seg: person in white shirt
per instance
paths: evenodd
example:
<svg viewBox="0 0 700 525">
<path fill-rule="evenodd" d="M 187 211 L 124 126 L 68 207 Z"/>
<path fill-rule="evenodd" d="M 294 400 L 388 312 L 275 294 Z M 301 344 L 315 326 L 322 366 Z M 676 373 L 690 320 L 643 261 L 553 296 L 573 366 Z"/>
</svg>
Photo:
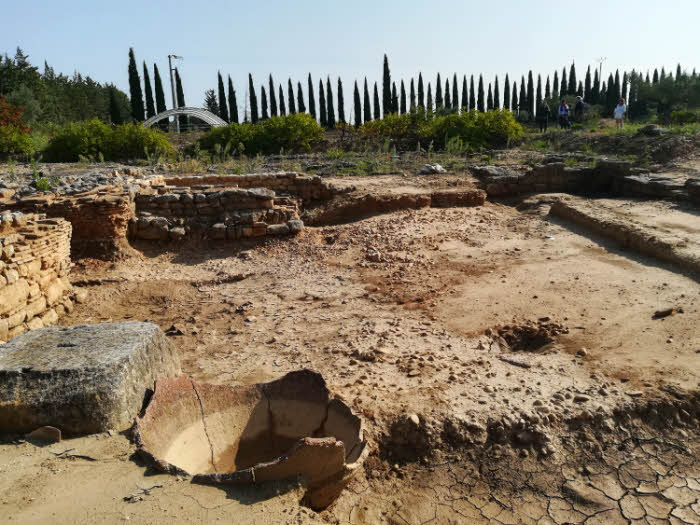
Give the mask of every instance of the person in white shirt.
<svg viewBox="0 0 700 525">
<path fill-rule="evenodd" d="M 617 128 L 622 128 L 624 125 L 624 118 L 626 113 L 627 107 L 626 109 L 625 99 L 620 98 L 618 105 L 614 108 L 614 116 Z"/>
</svg>

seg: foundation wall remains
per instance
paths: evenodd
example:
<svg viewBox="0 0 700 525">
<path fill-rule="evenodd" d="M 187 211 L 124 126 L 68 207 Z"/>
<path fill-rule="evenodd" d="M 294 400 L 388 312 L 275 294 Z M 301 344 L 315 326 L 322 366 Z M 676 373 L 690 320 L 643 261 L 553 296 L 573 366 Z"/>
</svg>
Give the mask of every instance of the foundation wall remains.
<svg viewBox="0 0 700 525">
<path fill-rule="evenodd" d="M 29 330 L 55 324 L 64 313 L 73 309 L 72 288 L 67 278 L 71 264 L 70 257 L 71 223 L 62 219 L 51 219 L 16 212 L 0 215 L 0 341 L 6 341 Z"/>
</svg>

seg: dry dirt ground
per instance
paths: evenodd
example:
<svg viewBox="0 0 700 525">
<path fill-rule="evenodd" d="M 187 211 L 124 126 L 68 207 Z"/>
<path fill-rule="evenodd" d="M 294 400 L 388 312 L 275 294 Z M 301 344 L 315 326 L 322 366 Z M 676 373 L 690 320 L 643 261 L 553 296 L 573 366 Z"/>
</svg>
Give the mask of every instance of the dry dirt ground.
<svg viewBox="0 0 700 525">
<path fill-rule="evenodd" d="M 113 264 L 84 261 L 73 270 L 72 281 L 88 291 L 88 299 L 60 322 L 65 325 L 125 320 L 147 320 L 169 330 L 182 356 L 183 372 L 201 382 L 243 384 L 271 380 L 304 366 L 322 372 L 331 389 L 363 416 L 372 451 L 361 474 L 329 509 L 317 514 L 297 504 L 303 490 L 294 482 L 244 489 L 205 487 L 151 471 L 135 458 L 126 432 L 70 439 L 42 448 L 13 439 L 0 444 L 0 521 L 11 523 L 169 522 L 280 523 L 698 523 L 700 519 L 700 433 L 690 415 L 700 389 L 700 292 L 697 278 L 671 265 L 628 250 L 572 224 L 542 214 L 542 207 L 517 208 L 488 202 L 483 207 L 405 210 L 341 225 L 305 229 L 299 237 L 253 244 L 185 246 L 163 250 L 136 245 L 144 255 Z M 697 239 L 697 212 L 652 216 L 656 203 L 628 207 L 639 220 Z M 405 178 L 362 179 L 352 182 L 404 193 Z M 655 311 L 680 306 L 684 312 L 655 319 Z"/>
</svg>

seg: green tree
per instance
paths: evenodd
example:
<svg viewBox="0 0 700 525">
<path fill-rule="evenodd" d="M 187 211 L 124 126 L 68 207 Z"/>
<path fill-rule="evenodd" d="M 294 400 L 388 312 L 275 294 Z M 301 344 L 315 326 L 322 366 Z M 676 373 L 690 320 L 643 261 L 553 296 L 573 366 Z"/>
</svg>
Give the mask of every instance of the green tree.
<svg viewBox="0 0 700 525">
<path fill-rule="evenodd" d="M 606 97 L 606 113 L 612 112 L 617 103 L 619 95 L 619 92 L 617 92 L 615 86 L 615 82 L 612 74 L 610 74 L 607 82 Z"/>
<path fill-rule="evenodd" d="M 374 116 L 374 120 L 379 120 L 381 115 L 380 108 L 380 103 L 377 84 L 375 81 L 374 86 L 373 96 Z"/>
<path fill-rule="evenodd" d="M 517 114 L 519 111 L 519 103 L 518 98 L 517 83 L 513 81 L 512 95 L 511 106 L 511 110 L 512 112 Z"/>
<path fill-rule="evenodd" d="M 444 104 L 442 90 L 441 80 L 440 73 L 438 73 L 437 78 L 435 92 L 435 107 L 436 111 L 445 105 Z"/>
<path fill-rule="evenodd" d="M 387 55 L 385 53 L 384 57 L 383 72 L 383 97 L 382 101 L 383 105 L 383 115 L 385 116 L 391 113 L 392 104 L 391 91 L 391 78 L 388 61 Z"/>
<path fill-rule="evenodd" d="M 116 93 L 116 89 L 109 89 L 109 110 L 110 120 L 112 124 L 118 125 L 123 123 L 123 119 L 121 113 L 121 109 L 118 102 Z"/>
<path fill-rule="evenodd" d="M 146 99 L 146 117 L 149 118 L 154 117 L 156 113 L 153 94 L 149 75 L 145 61 L 143 63 L 144 88 Z"/>
<path fill-rule="evenodd" d="M 372 119 L 371 101 L 368 87 L 367 78 L 364 78 L 363 109 L 364 123 L 371 121 Z"/>
<path fill-rule="evenodd" d="M 280 116 L 286 116 L 287 112 L 284 94 L 283 89 L 281 83 L 278 88 L 278 94 L 279 112 Z"/>
<path fill-rule="evenodd" d="M 322 80 L 319 80 L 319 101 L 320 121 L 320 125 L 325 128 L 329 127 L 328 126 L 327 107 L 324 88 Z"/>
<path fill-rule="evenodd" d="M 543 98 L 542 95 L 542 88 L 541 77 L 538 73 L 537 80 L 536 92 L 535 105 L 536 111 L 540 111 L 539 110 L 542 105 Z"/>
<path fill-rule="evenodd" d="M 620 96 L 621 90 L 621 82 L 619 72 L 619 70 L 616 70 L 614 80 L 614 87 L 616 99 Z M 617 104 L 617 99 L 616 102 Z"/>
<path fill-rule="evenodd" d="M 511 96 L 509 76 L 510 75 L 506 74 L 504 85 L 504 91 L 503 106 L 505 110 L 511 110 Z"/>
<path fill-rule="evenodd" d="M 533 77 L 531 69 L 528 74 L 527 93 L 527 109 L 530 120 L 532 120 L 534 113 L 535 97 Z"/>
<path fill-rule="evenodd" d="M 413 78 L 411 78 L 410 87 L 410 95 L 409 99 L 410 103 L 409 107 L 410 111 L 411 111 L 415 110 L 416 106 L 416 100 L 415 83 Z"/>
<path fill-rule="evenodd" d="M 526 90 L 526 86 L 525 77 L 521 75 L 521 80 L 519 98 L 519 115 L 523 111 L 528 111 L 528 102 Z"/>
<path fill-rule="evenodd" d="M 338 123 L 346 123 L 345 117 L 344 106 L 345 108 L 342 81 L 339 76 L 337 84 L 338 106 Z"/>
<path fill-rule="evenodd" d="M 225 89 L 222 77 L 220 71 L 218 73 L 218 98 L 219 116 L 225 121 L 229 121 L 229 115 L 228 106 L 226 98 Z M 262 102 L 265 104 L 265 101 Z"/>
<path fill-rule="evenodd" d="M 398 108 L 399 104 L 398 100 L 398 96 L 395 82 L 392 82 L 392 94 L 391 105 L 392 113 L 394 114 L 398 114 Z"/>
<path fill-rule="evenodd" d="M 560 94 L 561 98 L 564 98 L 569 92 L 568 75 L 567 77 L 566 67 L 564 67 L 562 71 L 562 76 L 560 86 Z"/>
<path fill-rule="evenodd" d="M 181 78 L 178 70 L 176 67 L 175 72 L 176 89 L 177 107 L 186 107 L 185 100 L 184 91 L 182 85 Z M 179 124 L 180 130 L 187 129 L 188 127 L 188 117 L 183 115 L 178 117 Z"/>
<path fill-rule="evenodd" d="M 417 100 L 418 106 L 421 108 L 425 108 L 424 87 L 422 75 L 423 74 L 419 72 L 419 77 L 418 81 L 417 94 L 418 99 Z"/>
<path fill-rule="evenodd" d="M 261 109 L 262 115 L 261 120 L 266 120 L 269 118 L 268 109 L 268 103 L 266 91 L 264 86 L 261 86 Z"/>
<path fill-rule="evenodd" d="M 453 74 L 452 93 L 452 108 L 458 110 L 459 108 L 459 101 L 458 90 L 457 77 L 456 73 Z"/>
<path fill-rule="evenodd" d="M 469 109 L 468 95 L 467 82 L 466 75 L 464 75 L 463 78 L 462 86 L 461 109 L 464 111 L 468 111 Z"/>
<path fill-rule="evenodd" d="M 269 78 L 269 93 L 270 115 L 274 117 L 278 116 L 278 108 L 275 91 L 273 79 L 272 75 L 270 73 Z"/>
<path fill-rule="evenodd" d="M 498 110 L 501 106 L 500 97 L 500 91 L 498 78 L 497 74 L 495 78 L 494 91 L 494 109 Z"/>
<path fill-rule="evenodd" d="M 556 70 L 554 73 L 553 83 L 552 98 L 555 99 L 559 99 L 560 97 L 560 91 L 559 84 L 558 73 Z"/>
<path fill-rule="evenodd" d="M 330 82 L 330 78 L 327 76 L 326 89 L 327 118 L 327 125 L 329 129 L 335 128 L 336 123 L 336 119 L 334 106 L 333 95 Z"/>
<path fill-rule="evenodd" d="M 447 109 L 451 109 L 452 105 L 450 90 L 449 79 L 446 79 L 445 84 L 444 106 Z"/>
<path fill-rule="evenodd" d="M 474 76 L 472 75 L 470 76 L 469 97 L 469 110 L 475 110 L 477 109 L 476 100 L 476 94 L 474 80 Z"/>
<path fill-rule="evenodd" d="M 400 113 L 402 114 L 406 114 L 407 112 L 407 99 L 405 87 L 404 82 L 405 81 L 401 80 L 400 89 Z"/>
<path fill-rule="evenodd" d="M 238 108 L 237 104 L 236 93 L 230 76 L 228 76 L 228 91 L 229 113 L 229 122 L 238 124 L 239 122 Z"/>
<path fill-rule="evenodd" d="M 214 114 L 218 114 L 219 110 L 216 92 L 212 89 L 210 89 L 205 91 L 204 104 L 204 108 Z"/>
<path fill-rule="evenodd" d="M 576 94 L 577 86 L 577 79 L 576 74 L 575 65 L 572 61 L 572 65 L 569 72 L 568 87 L 569 85 L 569 94 L 573 95 Z"/>
<path fill-rule="evenodd" d="M 665 69 L 662 65 L 661 72 L 659 78 L 659 80 L 664 80 L 666 78 L 666 74 Z"/>
<path fill-rule="evenodd" d="M 583 96 L 585 101 L 592 101 L 592 97 L 591 93 L 592 87 L 592 83 L 590 70 L 590 66 L 588 66 L 585 78 L 584 85 L 584 91 Z"/>
<path fill-rule="evenodd" d="M 622 88 L 622 92 L 621 96 L 627 101 L 628 97 L 628 84 L 629 82 L 628 77 L 626 72 L 623 73 Z"/>
<path fill-rule="evenodd" d="M 359 128 L 362 124 L 361 100 L 358 85 L 356 79 L 354 83 L 353 104 L 353 110 L 354 124 L 355 128 Z"/>
<path fill-rule="evenodd" d="M 654 84 L 658 83 L 659 79 L 658 69 L 657 71 L 656 67 L 654 70 L 652 82 Z"/>
<path fill-rule="evenodd" d="M 550 99 L 551 97 L 551 91 L 549 75 L 548 74 L 546 81 L 545 91 L 544 96 L 545 99 Z"/>
<path fill-rule="evenodd" d="M 288 85 L 287 89 L 288 95 L 287 106 L 289 114 L 297 114 L 292 83 L 290 77 L 288 80 Z"/>
<path fill-rule="evenodd" d="M 158 68 L 156 64 L 154 64 L 154 72 L 155 94 L 156 109 L 157 113 L 162 113 L 167 109 L 162 81 L 159 72 Z"/>
<path fill-rule="evenodd" d="M 428 84 L 427 98 L 426 109 L 429 115 L 433 112 L 433 98 L 431 89 L 431 85 L 429 82 Z"/>
<path fill-rule="evenodd" d="M 311 75 L 309 72 L 307 83 L 308 81 L 308 86 L 309 108 L 309 114 L 315 119 L 317 119 L 315 98 L 312 80 Z"/>
<path fill-rule="evenodd" d="M 494 104 L 491 83 L 488 84 L 487 103 L 487 111 L 493 111 L 494 109 Z"/>
<path fill-rule="evenodd" d="M 601 80 L 599 77 L 599 73 L 597 69 L 594 72 L 594 78 L 591 95 L 591 102 L 594 104 L 598 104 L 599 102 L 601 86 L 600 84 Z"/>
<path fill-rule="evenodd" d="M 483 79 L 482 75 L 479 75 L 478 91 L 476 107 L 479 112 L 485 112 L 485 103 L 484 88 Z"/>
<path fill-rule="evenodd" d="M 250 113 L 250 119 L 253 124 L 257 123 L 259 119 L 258 110 L 258 105 L 257 98 L 253 81 L 252 74 L 249 73 L 249 91 Z"/>
<path fill-rule="evenodd" d="M 298 81 L 297 90 L 297 104 L 298 112 L 301 113 L 305 113 L 306 111 L 301 83 L 299 82 Z"/>
<path fill-rule="evenodd" d="M 129 64 L 128 68 L 131 105 L 131 114 L 133 119 L 140 122 L 145 120 L 143 95 L 139 76 L 136 64 L 133 48 L 130 48 L 129 53 Z"/>
<path fill-rule="evenodd" d="M 676 81 L 682 80 L 680 79 L 683 77 L 680 63 L 678 63 L 676 71 Z"/>
</svg>

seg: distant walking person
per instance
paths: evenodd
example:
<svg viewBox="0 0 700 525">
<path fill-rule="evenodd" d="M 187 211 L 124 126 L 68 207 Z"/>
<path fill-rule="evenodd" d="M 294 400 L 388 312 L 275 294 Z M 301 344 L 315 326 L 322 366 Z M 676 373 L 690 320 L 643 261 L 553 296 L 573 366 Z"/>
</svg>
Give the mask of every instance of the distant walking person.
<svg viewBox="0 0 700 525">
<path fill-rule="evenodd" d="M 623 128 L 625 115 L 627 110 L 624 98 L 620 98 L 618 104 L 614 110 L 614 116 L 617 128 Z"/>
<path fill-rule="evenodd" d="M 539 132 L 546 132 L 548 127 L 548 121 L 550 117 L 551 112 L 549 107 L 547 103 L 543 100 L 541 105 L 538 109 L 537 114 L 537 119 L 539 126 Z"/>
<path fill-rule="evenodd" d="M 581 96 L 577 96 L 576 105 L 575 103 L 574 112 L 575 120 L 580 123 L 583 119 L 584 108 L 584 104 L 583 100 Z"/>
<path fill-rule="evenodd" d="M 560 105 L 558 109 L 558 116 L 559 124 L 561 129 L 566 129 L 570 127 L 569 118 L 570 109 L 564 98 L 562 99 Z"/>
</svg>

